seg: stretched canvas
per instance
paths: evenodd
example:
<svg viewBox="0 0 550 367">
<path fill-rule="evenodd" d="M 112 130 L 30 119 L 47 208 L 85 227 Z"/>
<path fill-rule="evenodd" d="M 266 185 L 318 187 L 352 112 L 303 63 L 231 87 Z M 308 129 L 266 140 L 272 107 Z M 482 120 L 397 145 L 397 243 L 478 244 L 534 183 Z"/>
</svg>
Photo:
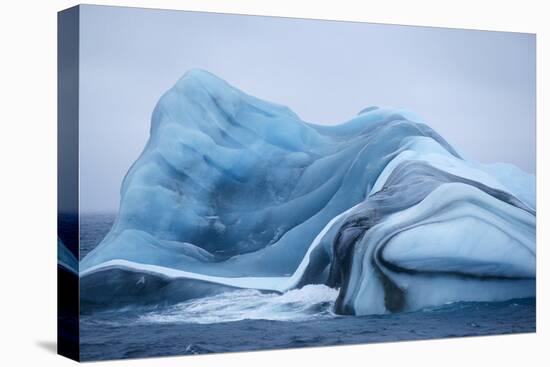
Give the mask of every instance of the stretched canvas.
<svg viewBox="0 0 550 367">
<path fill-rule="evenodd" d="M 535 158 L 535 35 L 531 34 L 86 5 L 81 5 L 58 13 L 59 108 L 58 133 L 58 348 L 60 354 L 81 361 L 290 348 L 530 332 L 535 332 L 536 233 Z"/>
</svg>

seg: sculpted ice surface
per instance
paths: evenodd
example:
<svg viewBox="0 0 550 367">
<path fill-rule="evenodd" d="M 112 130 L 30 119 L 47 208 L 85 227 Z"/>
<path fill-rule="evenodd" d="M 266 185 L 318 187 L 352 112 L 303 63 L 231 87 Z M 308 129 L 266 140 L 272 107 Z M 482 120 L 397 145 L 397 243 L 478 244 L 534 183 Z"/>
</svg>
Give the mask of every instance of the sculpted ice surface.
<svg viewBox="0 0 550 367">
<path fill-rule="evenodd" d="M 456 301 L 492 301 L 535 296 L 535 178 L 507 164 L 486 165 L 463 159 L 446 141 L 413 114 L 395 109 L 367 108 L 350 121 L 332 127 L 306 123 L 287 108 L 247 95 L 206 71 L 192 70 L 185 74 L 159 101 L 153 113 L 149 141 L 122 183 L 120 209 L 115 225 L 103 241 L 80 262 L 82 312 L 127 305 L 174 303 L 193 298 L 208 297 L 238 288 L 284 292 L 312 284 L 324 284 L 338 291 L 334 312 L 345 314 L 370 314 L 409 310 Z"/>
</svg>

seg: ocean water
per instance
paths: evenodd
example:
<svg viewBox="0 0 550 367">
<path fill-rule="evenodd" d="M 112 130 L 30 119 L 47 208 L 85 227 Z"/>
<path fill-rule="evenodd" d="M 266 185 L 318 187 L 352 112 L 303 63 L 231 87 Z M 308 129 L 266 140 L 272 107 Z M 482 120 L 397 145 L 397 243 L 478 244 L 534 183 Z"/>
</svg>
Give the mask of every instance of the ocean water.
<svg viewBox="0 0 550 367">
<path fill-rule="evenodd" d="M 81 360 L 98 360 L 155 356 L 181 355 L 337 345 L 470 336 L 534 332 L 536 327 L 536 299 L 523 299 L 489 303 L 461 302 L 418 311 L 383 315 L 359 316 L 340 316 L 333 313 L 332 308 L 338 292 L 323 285 L 310 285 L 280 295 L 250 290 L 239 290 L 158 308 L 125 309 L 80 316 Z M 81 216 L 81 258 L 95 247 L 108 232 L 115 218 L 113 214 L 96 214 Z"/>
</svg>

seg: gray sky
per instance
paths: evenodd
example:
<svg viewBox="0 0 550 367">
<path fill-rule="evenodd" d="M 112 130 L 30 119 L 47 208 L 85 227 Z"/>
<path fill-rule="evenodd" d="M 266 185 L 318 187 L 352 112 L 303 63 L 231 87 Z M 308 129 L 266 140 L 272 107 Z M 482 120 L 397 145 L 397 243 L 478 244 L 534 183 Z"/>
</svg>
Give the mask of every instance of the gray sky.
<svg viewBox="0 0 550 367">
<path fill-rule="evenodd" d="M 128 169 L 138 156 L 147 141 L 152 110 L 160 97 L 190 68 L 206 69 L 246 92 L 260 98 L 287 105 L 305 121 L 323 124 L 337 124 L 352 118 L 363 108 L 373 105 L 406 108 L 421 116 L 459 151 L 469 158 L 484 162 L 510 162 L 531 173 L 535 173 L 535 36 L 529 34 L 477 31 L 311 20 L 92 6 L 82 6 L 80 18 L 80 161 L 81 187 L 80 203 L 82 212 L 118 210 L 120 184 Z"/>
</svg>

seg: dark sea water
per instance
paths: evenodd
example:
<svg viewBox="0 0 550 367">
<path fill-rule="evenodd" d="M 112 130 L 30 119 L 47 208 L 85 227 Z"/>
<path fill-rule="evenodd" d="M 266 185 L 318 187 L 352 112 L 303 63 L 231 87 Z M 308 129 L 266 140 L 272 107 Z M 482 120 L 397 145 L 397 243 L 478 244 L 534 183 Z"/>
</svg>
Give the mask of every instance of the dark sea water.
<svg viewBox="0 0 550 367">
<path fill-rule="evenodd" d="M 535 299 L 525 299 L 488 303 L 460 302 L 414 312 L 365 316 L 340 316 L 332 314 L 332 306 L 336 297 L 336 291 L 321 285 L 312 285 L 280 295 L 262 293 L 254 290 L 240 290 L 160 308 L 140 309 L 127 309 L 80 316 L 81 360 L 96 360 L 243 351 L 367 343 L 453 337 L 535 332 L 536 310 Z M 81 216 L 81 259 L 96 246 L 111 228 L 115 216 L 107 213 Z"/>
<path fill-rule="evenodd" d="M 100 214 L 81 214 L 80 221 L 80 259 L 82 259 L 92 250 L 97 246 L 110 230 L 116 218 L 116 214 L 106 213 L 102 213 Z"/>
</svg>

